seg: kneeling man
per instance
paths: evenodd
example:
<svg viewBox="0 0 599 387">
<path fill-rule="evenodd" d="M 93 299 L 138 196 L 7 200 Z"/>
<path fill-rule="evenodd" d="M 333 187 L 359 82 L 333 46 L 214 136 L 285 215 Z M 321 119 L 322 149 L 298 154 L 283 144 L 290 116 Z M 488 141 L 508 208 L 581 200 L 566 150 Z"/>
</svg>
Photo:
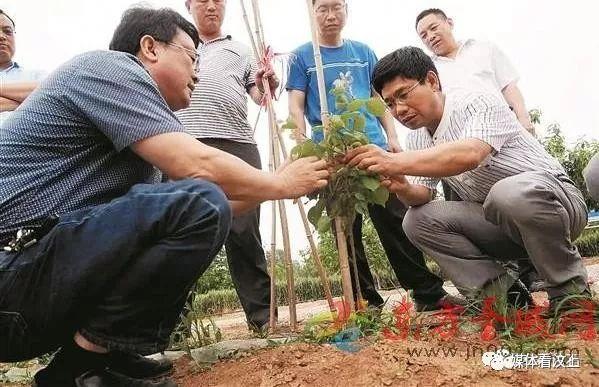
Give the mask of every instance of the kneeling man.
<svg viewBox="0 0 599 387">
<path fill-rule="evenodd" d="M 569 294 L 588 295 L 587 274 L 578 251 L 572 243 L 585 227 L 587 220 L 587 209 L 582 195 L 560 165 L 521 125 L 506 105 L 495 96 L 481 92 L 456 91 L 446 96 L 442 91 L 437 71 L 431 59 L 418 48 L 404 47 L 378 61 L 373 78 L 374 89 L 383 97 L 395 118 L 411 130 L 406 140 L 408 151 L 393 154 L 371 146 L 354 149 L 345 161 L 386 177 L 384 184 L 406 204 L 412 206 L 404 219 L 403 227 L 414 244 L 434 259 L 462 293 L 471 298 L 479 298 L 489 290 L 505 292 L 514 281 L 499 261 L 528 258 L 547 282 L 550 301 L 554 307 Z M 464 201 L 460 202 L 432 201 L 440 179 L 449 184 Z"/>
</svg>

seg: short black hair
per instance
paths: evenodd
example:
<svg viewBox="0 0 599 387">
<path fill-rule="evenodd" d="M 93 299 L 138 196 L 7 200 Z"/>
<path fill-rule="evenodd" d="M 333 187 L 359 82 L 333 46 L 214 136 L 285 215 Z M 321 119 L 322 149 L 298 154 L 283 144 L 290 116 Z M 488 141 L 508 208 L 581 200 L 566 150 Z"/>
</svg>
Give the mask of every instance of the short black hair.
<svg viewBox="0 0 599 387">
<path fill-rule="evenodd" d="M 315 2 L 318 0 L 312 0 L 312 4 L 315 5 Z M 347 1 L 346 0 L 342 0 L 345 2 L 343 3 L 347 3 Z"/>
<path fill-rule="evenodd" d="M 1 9 L 0 10 L 0 15 L 3 15 L 9 19 L 13 25 L 13 28 L 16 28 L 14 20 L 7 14 Z"/>
<path fill-rule="evenodd" d="M 431 58 L 425 54 L 423 50 L 416 47 L 408 46 L 399 49 L 387 55 L 378 61 L 374 69 L 372 84 L 376 92 L 380 94 L 384 85 L 399 76 L 406 79 L 412 79 L 422 83 L 425 79 L 429 71 L 433 72 L 438 76 L 438 72 Z"/>
<path fill-rule="evenodd" d="M 449 19 L 448 18 L 444 11 L 440 9 L 436 8 L 429 8 L 431 9 L 422 10 L 424 11 L 420 12 L 416 18 L 415 25 L 416 28 L 420 20 L 429 15 L 432 14 L 440 16 L 445 20 Z"/>
<path fill-rule="evenodd" d="M 120 23 L 116 29 L 109 46 L 110 50 L 125 52 L 135 55 L 140 51 L 140 41 L 143 36 L 148 35 L 159 41 L 166 42 L 171 42 L 179 28 L 189 35 L 193 41 L 196 48 L 200 41 L 198 32 L 194 25 L 188 21 L 181 15 L 175 11 L 169 8 L 154 9 L 146 7 L 133 7 L 124 12 Z"/>
</svg>

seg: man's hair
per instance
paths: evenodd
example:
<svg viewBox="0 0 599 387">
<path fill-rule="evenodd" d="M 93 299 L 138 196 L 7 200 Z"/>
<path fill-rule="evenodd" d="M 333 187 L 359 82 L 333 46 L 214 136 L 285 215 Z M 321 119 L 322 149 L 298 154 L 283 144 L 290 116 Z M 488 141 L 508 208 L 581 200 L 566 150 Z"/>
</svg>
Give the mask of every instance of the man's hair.
<svg viewBox="0 0 599 387">
<path fill-rule="evenodd" d="M 433 62 L 429 56 L 424 53 L 424 51 L 416 47 L 408 46 L 399 49 L 387 55 L 378 61 L 375 67 L 372 82 L 375 91 L 380 94 L 384 85 L 399 76 L 406 79 L 413 79 L 423 83 L 429 71 L 434 72 L 438 77 L 438 72 Z"/>
<path fill-rule="evenodd" d="M 314 6 L 317 0 L 312 0 L 312 3 Z M 343 0 L 344 3 L 347 3 L 347 0 Z"/>
<path fill-rule="evenodd" d="M 448 18 L 444 11 L 440 9 L 436 8 L 429 8 L 431 9 L 422 10 L 424 11 L 420 12 L 416 18 L 415 25 L 416 28 L 420 20 L 429 15 L 433 14 L 439 16 L 440 16 L 445 20 L 449 19 Z"/>
<path fill-rule="evenodd" d="M 126 52 L 131 54 L 136 55 L 140 49 L 140 40 L 144 35 L 148 35 L 161 42 L 171 42 L 179 28 L 189 35 L 193 41 L 196 48 L 200 41 L 199 35 L 194 25 L 174 10 L 167 8 L 155 9 L 144 7 L 135 7 L 127 10 L 123 15 L 120 23 L 114 33 L 109 46 L 110 50 Z"/>
<path fill-rule="evenodd" d="M 15 23 L 13 19 L 1 9 L 0 10 L 0 15 L 3 15 L 10 20 L 10 21 L 13 25 L 13 28 L 15 28 Z"/>
</svg>

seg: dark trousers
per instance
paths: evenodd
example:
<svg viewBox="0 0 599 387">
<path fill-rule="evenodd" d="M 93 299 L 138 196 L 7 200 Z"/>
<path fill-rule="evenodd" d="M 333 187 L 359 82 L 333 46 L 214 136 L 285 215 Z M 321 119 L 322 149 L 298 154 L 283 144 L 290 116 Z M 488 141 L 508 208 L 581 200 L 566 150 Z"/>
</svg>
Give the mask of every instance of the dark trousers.
<svg viewBox="0 0 599 387">
<path fill-rule="evenodd" d="M 270 296 L 270 277 L 268 271 L 259 228 L 260 206 L 255 209 L 240 216 L 234 216 L 230 233 L 225 245 L 230 273 L 240 301 L 245 313 L 248 324 L 259 328 L 269 320 Z M 257 169 L 261 169 L 261 162 L 258 150 L 255 144 L 242 143 L 223 139 L 205 139 L 198 139 L 205 144 L 219 149 L 240 158 Z"/>
<path fill-rule="evenodd" d="M 56 349 L 71 339 L 77 331 L 93 343 L 107 348 L 148 354 L 164 350 L 191 287 L 207 268 L 220 249 L 228 234 L 231 222 L 231 211 L 225 195 L 215 184 L 199 180 L 186 180 L 177 182 L 135 186 L 125 195 L 102 205 L 61 215 L 58 224 L 36 244 L 18 253 L 0 251 L 0 361 L 18 361 L 28 359 Z"/>
<path fill-rule="evenodd" d="M 415 247 L 408 239 L 402 227 L 402 223 L 407 209 L 395 195 L 391 195 L 385 207 L 377 205 L 369 205 L 369 215 L 378 234 L 391 266 L 401 286 L 407 290 L 412 288 L 414 298 L 417 302 L 430 303 L 437 301 L 446 294 L 442 286 L 444 281 L 429 271 L 425 263 L 422 252 Z M 361 215 L 357 215 L 353 225 L 354 245 L 359 282 L 363 298 L 372 306 L 380 306 L 385 302 L 377 291 L 372 274 L 369 267 L 362 239 L 362 224 L 363 220 Z M 348 237 L 348 251 L 351 257 L 351 245 Z M 352 280 L 355 284 L 354 271 L 351 270 Z"/>
</svg>

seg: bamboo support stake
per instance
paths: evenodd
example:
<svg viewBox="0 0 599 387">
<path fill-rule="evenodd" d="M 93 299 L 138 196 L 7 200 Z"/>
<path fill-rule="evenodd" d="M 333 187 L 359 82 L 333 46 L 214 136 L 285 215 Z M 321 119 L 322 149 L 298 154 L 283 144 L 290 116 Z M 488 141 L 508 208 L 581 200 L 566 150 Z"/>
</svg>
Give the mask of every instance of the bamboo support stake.
<svg viewBox="0 0 599 387">
<path fill-rule="evenodd" d="M 273 332 L 276 326 L 276 307 L 277 303 L 276 296 L 276 262 L 277 258 L 276 253 L 276 220 L 277 204 L 275 200 L 271 202 L 272 207 L 271 209 L 272 213 L 271 238 L 271 255 L 269 265 L 270 263 L 270 298 L 269 321 L 269 329 Z M 270 153 L 269 160 L 269 170 L 274 173 L 275 168 L 274 167 L 273 155 Z"/>
<path fill-rule="evenodd" d="M 311 0 L 306 0 L 309 16 L 312 36 L 312 40 L 317 77 L 321 110 L 321 118 L 324 130 L 324 135 L 326 138 L 330 123 L 326 89 L 322 59 L 315 15 L 314 8 Z M 337 238 L 337 244 L 339 255 L 340 268 L 342 277 L 344 300 L 350 306 L 350 310 L 355 310 L 355 306 L 349 266 L 349 262 L 345 231 L 342 226 L 342 221 L 338 218 L 334 218 Z"/>
<path fill-rule="evenodd" d="M 286 271 L 288 295 L 290 320 L 291 329 L 296 331 L 297 327 L 296 299 L 293 272 L 293 264 L 291 256 L 291 251 L 287 213 L 284 200 L 279 200 L 278 202 L 283 241 L 285 267 Z M 280 164 L 280 151 L 277 139 L 278 129 L 269 85 L 267 79 L 263 79 L 263 83 L 264 95 L 266 100 L 270 132 L 271 148 L 275 170 Z M 255 59 L 263 57 L 266 49 L 264 42 L 262 25 L 257 0 L 252 1 L 256 32 L 257 54 L 260 56 Z"/>
</svg>

